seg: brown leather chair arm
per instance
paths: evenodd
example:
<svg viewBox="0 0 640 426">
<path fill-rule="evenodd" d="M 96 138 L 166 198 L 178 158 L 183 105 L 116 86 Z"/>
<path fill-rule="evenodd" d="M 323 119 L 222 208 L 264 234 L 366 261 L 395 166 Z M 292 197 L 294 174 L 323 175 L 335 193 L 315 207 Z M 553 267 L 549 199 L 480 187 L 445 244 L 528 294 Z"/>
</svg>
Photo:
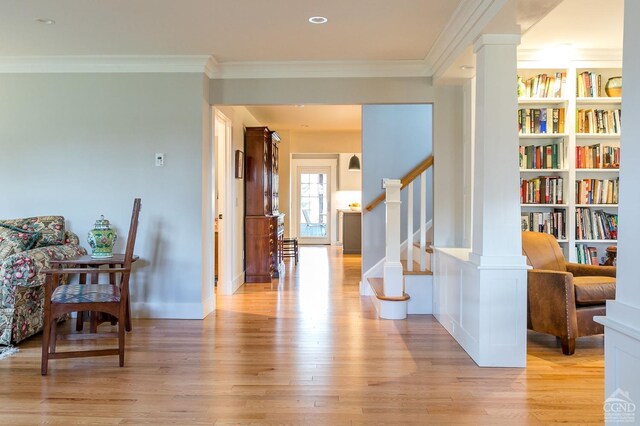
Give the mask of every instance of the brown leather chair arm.
<svg viewBox="0 0 640 426">
<path fill-rule="evenodd" d="M 533 269 L 528 271 L 528 311 L 531 328 L 536 331 L 542 332 L 561 337 L 577 337 L 577 328 L 575 295 L 572 274 L 567 272 Z"/>
<path fill-rule="evenodd" d="M 616 277 L 616 266 L 605 266 L 589 265 L 573 263 L 568 263 L 567 261 L 566 265 L 567 271 L 571 273 L 575 276 L 603 276 Z"/>
</svg>

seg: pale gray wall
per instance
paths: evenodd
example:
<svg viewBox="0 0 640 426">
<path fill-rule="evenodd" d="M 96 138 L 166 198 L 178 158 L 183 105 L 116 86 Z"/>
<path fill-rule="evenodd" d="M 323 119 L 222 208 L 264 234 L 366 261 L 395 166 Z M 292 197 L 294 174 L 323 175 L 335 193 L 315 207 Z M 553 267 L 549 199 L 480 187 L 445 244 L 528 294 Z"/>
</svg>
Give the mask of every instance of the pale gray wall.
<svg viewBox="0 0 640 426">
<path fill-rule="evenodd" d="M 309 103 L 345 105 L 376 103 L 422 103 L 432 101 L 436 89 L 431 85 L 431 78 L 419 77 L 399 77 L 379 78 L 302 78 L 240 79 L 213 80 L 210 89 L 210 100 L 212 104 L 241 105 L 272 104 L 302 104 Z"/>
<path fill-rule="evenodd" d="M 382 193 L 381 182 L 383 178 L 399 179 L 432 153 L 432 105 L 364 105 L 362 111 L 362 125 L 363 151 L 362 155 L 363 205 L 367 205 Z M 380 204 L 374 210 L 363 215 L 362 252 L 362 270 L 367 271 L 385 256 L 385 204 Z M 407 191 L 403 189 L 401 211 L 401 241 L 407 240 Z M 433 199 L 432 182 L 433 173 L 430 168 L 427 175 L 427 221 L 432 219 Z M 415 181 L 414 196 L 414 230 L 419 229 L 419 203 L 420 183 L 419 179 Z"/>
<path fill-rule="evenodd" d="M 122 236 L 115 249 L 121 251 L 126 238 L 133 199 L 138 196 L 143 199 L 136 249 L 142 260 L 137 266 L 132 286 L 133 313 L 145 316 L 201 318 L 203 314 L 201 286 L 202 256 L 202 153 L 207 127 L 207 83 L 200 74 L 0 74 L 0 180 L 3 184 L 3 200 L 0 206 L 0 218 L 56 214 L 64 215 L 69 229 L 80 235 L 82 244 L 86 247 L 86 234 L 100 214 L 105 214 Z M 165 165 L 162 169 L 154 166 L 155 152 L 165 152 Z"/>
</svg>

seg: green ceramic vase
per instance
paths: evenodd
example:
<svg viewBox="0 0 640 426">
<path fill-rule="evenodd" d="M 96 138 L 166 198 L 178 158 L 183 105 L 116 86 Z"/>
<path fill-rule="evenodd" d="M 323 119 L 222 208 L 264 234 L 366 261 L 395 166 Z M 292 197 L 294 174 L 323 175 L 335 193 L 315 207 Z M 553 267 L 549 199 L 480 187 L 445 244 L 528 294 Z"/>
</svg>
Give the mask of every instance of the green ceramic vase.
<svg viewBox="0 0 640 426">
<path fill-rule="evenodd" d="M 88 234 L 88 242 L 92 250 L 91 258 L 109 258 L 113 256 L 113 247 L 117 239 L 117 232 L 111 228 L 109 221 L 105 219 L 101 214 L 100 219 L 96 220 L 94 228 Z"/>
</svg>

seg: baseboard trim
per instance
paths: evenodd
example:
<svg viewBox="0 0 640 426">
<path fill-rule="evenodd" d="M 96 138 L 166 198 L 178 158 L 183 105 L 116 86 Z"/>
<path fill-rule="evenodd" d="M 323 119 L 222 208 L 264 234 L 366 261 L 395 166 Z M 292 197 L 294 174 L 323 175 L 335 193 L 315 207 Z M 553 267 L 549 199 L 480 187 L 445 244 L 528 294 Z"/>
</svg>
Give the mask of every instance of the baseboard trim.
<svg viewBox="0 0 640 426">
<path fill-rule="evenodd" d="M 244 284 L 245 280 L 245 275 L 244 271 L 242 272 L 236 276 L 232 282 L 232 294 L 234 293 Z"/>
</svg>

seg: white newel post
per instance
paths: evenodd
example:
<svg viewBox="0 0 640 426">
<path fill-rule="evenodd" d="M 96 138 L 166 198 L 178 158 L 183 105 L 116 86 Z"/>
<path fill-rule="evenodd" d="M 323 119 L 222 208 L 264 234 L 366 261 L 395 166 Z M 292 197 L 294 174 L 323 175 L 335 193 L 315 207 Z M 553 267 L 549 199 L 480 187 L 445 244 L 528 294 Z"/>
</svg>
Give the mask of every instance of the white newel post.
<svg viewBox="0 0 640 426">
<path fill-rule="evenodd" d="M 640 45 L 636 42 L 640 36 L 640 29 L 637 25 L 637 18 L 640 14 L 640 3 L 636 0 L 626 0 L 624 6 L 623 86 L 622 109 L 624 115 L 621 136 L 621 153 L 619 204 L 619 226 L 616 289 L 616 300 L 607 302 L 606 316 L 598 319 L 605 327 L 605 391 L 603 408 L 606 424 L 640 424 L 640 337 L 640 283 L 638 279 L 637 256 L 638 235 L 640 237 L 640 222 L 637 218 L 640 207 L 637 184 L 640 180 L 640 145 L 638 141 L 640 137 L 640 129 L 636 123 L 640 122 L 640 82 L 637 78 L 640 72 Z M 606 400 L 614 395 L 623 401 Z M 629 404 L 621 403 L 628 400 Z"/>
<path fill-rule="evenodd" d="M 520 225 L 518 150 L 518 136 L 514 115 L 517 110 L 516 78 L 517 74 L 517 46 L 520 40 L 520 35 L 502 34 L 484 34 L 477 39 L 474 46 L 476 56 L 476 107 L 473 200 L 473 232 L 472 249 L 469 257 L 479 288 L 479 333 L 478 350 L 475 361 L 482 366 L 524 367 L 526 363 L 526 344 L 527 280 L 525 259 L 522 255 Z"/>
<path fill-rule="evenodd" d="M 397 179 L 386 179 L 383 186 L 386 190 L 386 253 L 383 272 L 385 296 L 395 297 L 403 295 L 404 290 L 402 265 L 400 262 L 400 210 L 401 202 L 400 195 L 401 181 Z"/>
</svg>

